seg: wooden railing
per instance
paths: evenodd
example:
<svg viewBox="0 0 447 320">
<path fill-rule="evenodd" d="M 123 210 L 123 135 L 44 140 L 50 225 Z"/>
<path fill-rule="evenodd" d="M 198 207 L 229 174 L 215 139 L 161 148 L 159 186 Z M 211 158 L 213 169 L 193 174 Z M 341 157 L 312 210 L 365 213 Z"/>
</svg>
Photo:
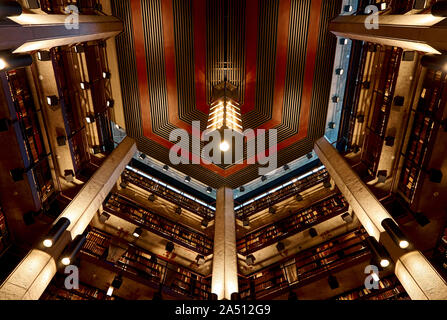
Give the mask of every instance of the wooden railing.
<svg viewBox="0 0 447 320">
<path fill-rule="evenodd" d="M 129 244 L 128 248 L 120 258 L 113 265 L 117 272 L 124 276 L 127 274 L 138 277 L 152 284 L 154 288 L 164 287 L 176 293 L 186 297 L 205 300 L 209 299 L 211 289 L 209 280 L 202 276 L 195 273 L 184 267 L 177 265 L 133 244 Z M 87 235 L 87 240 L 82 249 L 81 253 L 102 261 L 106 261 L 109 248 L 112 238 L 110 234 L 95 228 L 91 228 Z"/>
<path fill-rule="evenodd" d="M 240 291 L 241 299 L 263 299 L 270 298 L 288 291 L 292 289 L 319 279 L 332 271 L 341 269 L 348 265 L 360 260 L 365 259 L 370 255 L 369 249 L 364 242 L 367 236 L 366 231 L 362 228 L 342 235 L 314 247 L 304 250 L 273 265 L 260 270 L 246 278 L 240 277 Z"/>
<path fill-rule="evenodd" d="M 123 181 L 126 182 L 131 183 L 143 189 L 168 201 L 194 213 L 206 219 L 210 219 L 214 216 L 214 212 L 209 208 L 202 205 L 191 199 L 173 191 L 166 187 L 136 173 L 130 170 L 124 170 L 122 177 Z"/>
<path fill-rule="evenodd" d="M 324 168 L 315 173 L 293 183 L 287 186 L 265 196 L 246 205 L 242 202 L 242 207 L 235 211 L 236 216 L 241 219 L 246 218 L 260 211 L 270 207 L 286 199 L 296 195 L 299 193 L 327 180 L 329 177 L 327 170 Z M 245 202 L 251 201 L 250 199 Z"/>
<path fill-rule="evenodd" d="M 313 204 L 311 207 L 299 210 L 297 213 L 271 224 L 249 233 L 242 238 L 238 239 L 237 244 L 237 251 L 242 254 L 246 255 L 261 249 L 300 232 L 326 220 L 343 213 L 347 211 L 349 207 L 348 203 L 341 194 L 338 194 Z"/>
<path fill-rule="evenodd" d="M 151 232 L 176 243 L 206 256 L 212 253 L 213 246 L 213 242 L 205 235 L 181 224 L 170 220 L 162 216 L 157 214 L 150 210 L 139 205 L 132 200 L 122 195 L 116 194 L 111 194 L 105 202 L 104 205 L 104 210 L 136 224 Z"/>
</svg>

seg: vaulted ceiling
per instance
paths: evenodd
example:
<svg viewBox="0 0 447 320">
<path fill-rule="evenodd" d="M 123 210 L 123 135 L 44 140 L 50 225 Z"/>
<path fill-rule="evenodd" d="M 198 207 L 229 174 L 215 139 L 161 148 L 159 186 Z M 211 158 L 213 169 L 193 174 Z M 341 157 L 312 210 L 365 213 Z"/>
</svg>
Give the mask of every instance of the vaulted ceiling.
<svg viewBox="0 0 447 320">
<path fill-rule="evenodd" d="M 228 80 L 237 87 L 237 97 L 240 103 L 244 129 L 265 129 L 276 128 L 278 132 L 278 167 L 303 156 L 312 150 L 314 141 L 324 135 L 335 48 L 335 38 L 327 30 L 328 21 L 340 11 L 341 1 L 327 0 L 112 0 L 114 13 L 125 22 L 125 31 L 116 39 L 127 134 L 137 140 L 139 150 L 156 159 L 170 165 L 169 150 L 175 142 L 169 141 L 170 131 L 181 127 L 192 134 L 192 121 L 201 121 L 201 131 L 206 128 L 212 88 L 224 80 L 224 72 L 226 68 Z M 258 177 L 258 166 L 241 163 L 232 165 L 197 164 L 177 165 L 177 169 L 213 187 L 225 185 L 235 188 Z"/>
</svg>

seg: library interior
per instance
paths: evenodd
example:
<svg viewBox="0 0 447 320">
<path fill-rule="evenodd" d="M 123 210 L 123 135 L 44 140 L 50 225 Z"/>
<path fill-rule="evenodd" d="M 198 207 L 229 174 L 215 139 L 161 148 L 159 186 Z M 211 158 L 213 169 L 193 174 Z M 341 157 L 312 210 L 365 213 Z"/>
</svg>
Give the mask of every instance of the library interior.
<svg viewBox="0 0 447 320">
<path fill-rule="evenodd" d="M 0 0 L 0 300 L 447 300 L 447 0 Z M 234 134 L 229 141 L 223 139 L 206 155 L 203 138 L 182 140 L 182 131 L 188 139 L 229 130 Z M 261 174 L 266 158 L 277 161 L 274 169 Z M 213 161 L 228 156 L 233 161 Z"/>
</svg>

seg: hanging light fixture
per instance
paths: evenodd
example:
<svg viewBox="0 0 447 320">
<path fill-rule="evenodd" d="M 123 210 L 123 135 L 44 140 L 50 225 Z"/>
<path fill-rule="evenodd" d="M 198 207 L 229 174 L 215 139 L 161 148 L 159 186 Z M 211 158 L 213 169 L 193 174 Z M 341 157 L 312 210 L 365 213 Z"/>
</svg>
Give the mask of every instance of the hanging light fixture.
<svg viewBox="0 0 447 320">
<path fill-rule="evenodd" d="M 381 224 L 382 224 L 383 227 L 387 232 L 395 243 L 397 245 L 402 249 L 407 249 L 410 245 L 408 238 L 407 238 L 398 226 L 391 218 L 388 218 L 383 220 Z"/>
<path fill-rule="evenodd" d="M 391 258 L 386 250 L 374 237 L 370 236 L 371 237 L 367 237 L 365 241 L 368 246 L 370 249 L 373 255 L 375 262 L 379 263 L 382 268 L 386 268 L 390 266 L 391 262 Z"/>
<path fill-rule="evenodd" d="M 62 235 L 65 230 L 67 229 L 70 224 L 70 220 L 64 217 L 62 217 L 54 224 L 46 236 L 43 241 L 43 245 L 48 248 L 52 247 L 58 240 Z"/>
<path fill-rule="evenodd" d="M 84 244 L 86 240 L 86 236 L 84 235 L 77 235 L 73 241 L 65 248 L 61 256 L 61 263 L 66 266 L 70 265 Z"/>
</svg>

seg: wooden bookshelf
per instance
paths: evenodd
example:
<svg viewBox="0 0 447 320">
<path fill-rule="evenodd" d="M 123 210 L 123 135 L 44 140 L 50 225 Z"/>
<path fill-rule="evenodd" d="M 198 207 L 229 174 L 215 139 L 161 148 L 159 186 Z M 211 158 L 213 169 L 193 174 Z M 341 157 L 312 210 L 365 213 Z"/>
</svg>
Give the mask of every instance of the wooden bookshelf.
<svg viewBox="0 0 447 320">
<path fill-rule="evenodd" d="M 379 280 L 379 289 L 368 289 L 363 286 L 342 294 L 332 299 L 337 300 L 411 300 L 403 287 L 395 275 Z"/>
<path fill-rule="evenodd" d="M 111 300 L 109 301 L 118 300 L 122 300 L 124 299 L 114 296 L 107 296 L 106 292 L 97 288 L 91 286 L 84 283 L 79 283 L 79 289 L 66 289 L 64 285 L 63 278 L 61 279 L 57 278 L 57 281 L 53 280 L 42 295 L 40 300 Z"/>
<path fill-rule="evenodd" d="M 114 193 L 107 198 L 104 204 L 104 210 L 112 214 L 133 222 L 154 233 L 164 238 L 172 241 L 182 246 L 190 249 L 206 256 L 212 253 L 213 243 L 207 236 L 181 224 L 170 220 L 148 209 L 144 208 L 132 200 L 122 195 Z"/>
<path fill-rule="evenodd" d="M 65 9 L 68 5 L 76 5 L 80 12 L 78 13 L 87 14 L 96 14 L 96 10 L 98 3 L 99 5 L 99 0 L 80 0 L 76 1 L 68 0 L 40 0 L 41 9 L 45 12 L 49 14 L 66 14 Z"/>
<path fill-rule="evenodd" d="M 412 203 L 423 173 L 423 169 L 426 165 L 429 159 L 436 130 L 440 127 L 440 122 L 437 118 L 440 111 L 440 107 L 445 105 L 447 97 L 445 96 L 444 89 L 447 84 L 447 75 L 435 70 L 428 70 L 424 80 L 423 87 L 416 110 L 413 110 L 414 114 L 414 120 L 406 151 L 399 183 L 399 190 L 403 193 L 410 203 Z"/>
<path fill-rule="evenodd" d="M 239 218 L 246 218 L 260 211 L 270 207 L 286 199 L 296 195 L 299 193 L 327 180 L 329 177 L 327 170 L 324 168 L 315 173 L 293 183 L 267 195 L 257 200 L 253 201 L 253 199 L 247 200 L 246 202 L 254 201 L 247 205 L 242 204 L 242 207 L 235 211 L 236 216 Z"/>
<path fill-rule="evenodd" d="M 376 178 L 381 153 L 383 146 L 393 98 L 403 50 L 396 47 L 386 47 L 383 52 L 379 52 L 381 63 L 384 67 L 377 76 L 374 86 L 373 93 L 371 100 L 371 117 L 367 126 L 367 136 L 366 134 L 361 160 L 366 166 L 370 175 Z"/>
<path fill-rule="evenodd" d="M 304 283 L 308 283 L 317 279 L 322 276 L 326 275 L 329 271 L 340 268 L 357 259 L 370 255 L 370 252 L 364 241 L 368 235 L 362 227 L 353 231 L 344 234 L 314 247 L 304 250 L 273 265 L 260 270 L 241 281 L 243 286 L 240 290 L 242 299 L 254 298 L 258 299 L 273 294 L 278 291 L 293 286 L 298 286 Z"/>
<path fill-rule="evenodd" d="M 130 170 L 125 170 L 122 175 L 122 179 L 139 187 L 164 199 L 183 208 L 192 212 L 204 218 L 214 218 L 214 213 L 211 209 L 200 204 L 196 202 L 191 199 L 175 192 L 164 186 L 157 183 Z"/>
<path fill-rule="evenodd" d="M 2 255 L 5 250 L 9 247 L 10 243 L 9 234 L 4 213 L 3 214 L 3 209 L 0 205 L 0 256 Z"/>
<path fill-rule="evenodd" d="M 208 299 L 211 289 L 211 285 L 208 279 L 182 266 L 177 265 L 144 249 L 130 243 L 128 248 L 125 252 L 114 265 L 118 272 L 127 273 L 139 277 L 156 285 L 161 285 L 179 294 L 197 299 Z M 112 236 L 105 232 L 92 227 L 87 236 L 87 240 L 82 250 L 82 253 L 101 260 L 105 259 Z"/>
<path fill-rule="evenodd" d="M 33 174 L 37 189 L 42 202 L 45 202 L 48 197 L 55 191 L 54 183 L 52 179 L 50 163 L 48 159 L 49 155 L 46 150 L 40 125 L 37 113 L 38 112 L 29 85 L 25 69 L 18 69 L 7 72 L 7 77 L 13 102 L 23 141 L 24 147 L 26 151 L 26 156 L 29 161 L 29 167 L 24 170 L 30 170 Z"/>
<path fill-rule="evenodd" d="M 326 220 L 330 218 L 341 214 L 347 211 L 349 206 L 347 202 L 341 194 L 337 194 L 314 204 L 310 207 L 300 210 L 296 213 L 286 218 L 249 233 L 237 241 L 237 251 L 242 254 L 246 255 L 261 249 L 300 232 Z"/>
</svg>

